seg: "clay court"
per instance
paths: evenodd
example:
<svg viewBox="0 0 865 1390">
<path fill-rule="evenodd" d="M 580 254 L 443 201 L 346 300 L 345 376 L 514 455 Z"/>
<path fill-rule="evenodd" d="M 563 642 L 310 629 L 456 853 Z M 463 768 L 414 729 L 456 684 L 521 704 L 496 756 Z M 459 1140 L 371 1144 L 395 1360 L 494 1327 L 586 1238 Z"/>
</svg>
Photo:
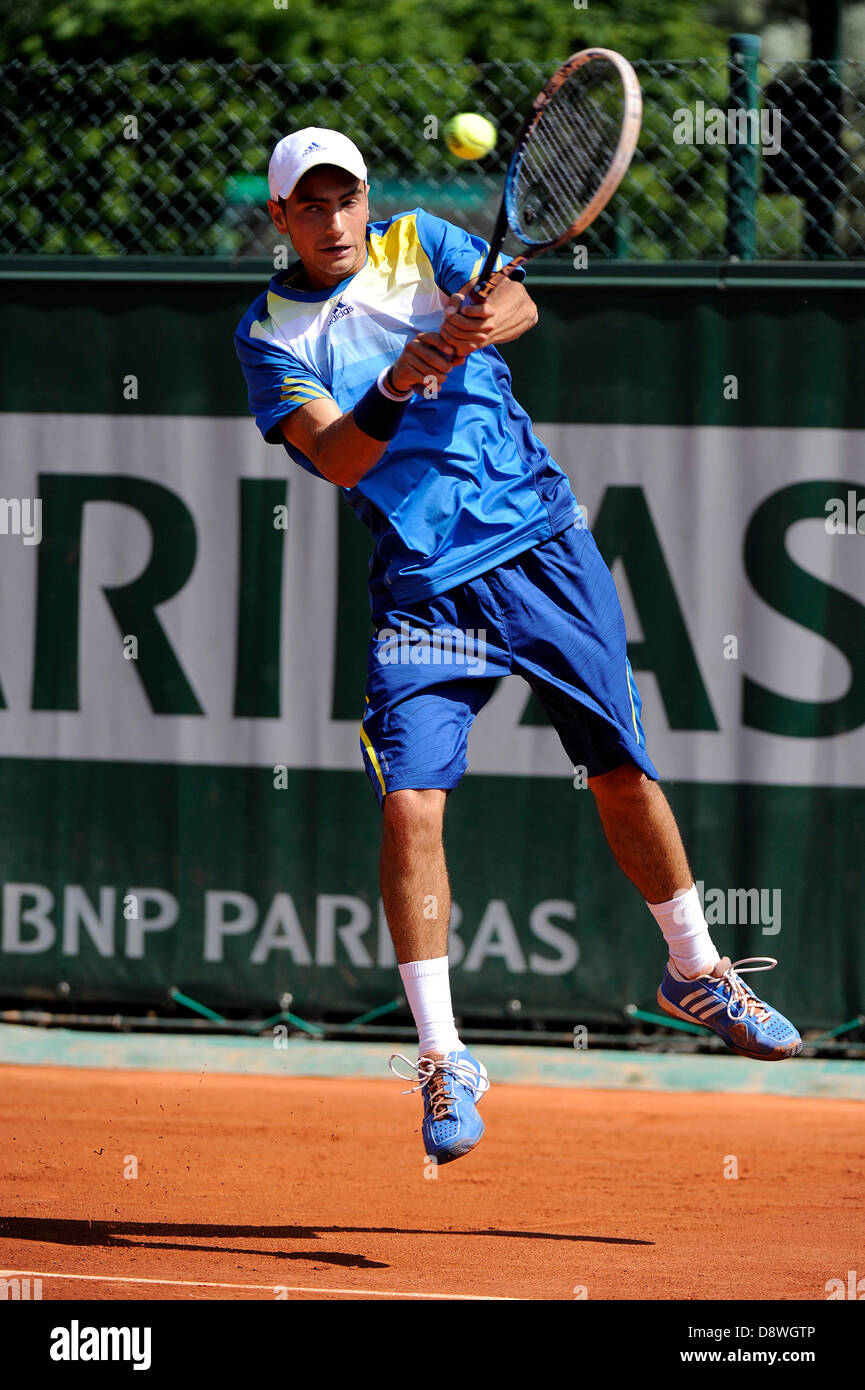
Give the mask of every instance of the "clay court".
<svg viewBox="0 0 865 1390">
<path fill-rule="evenodd" d="M 0 1273 L 41 1275 L 43 1299 L 502 1299 L 591 1300 L 826 1300 L 826 1281 L 861 1265 L 863 1117 L 862 1102 L 758 1095 L 641 1093 L 498 1084 L 483 1101 L 488 1134 L 475 1152 L 425 1178 L 418 1097 L 402 1095 L 399 1081 L 172 1074 L 5 1066 L 0 1087 L 0 1145 L 3 1153 Z M 123 1177 L 134 1155 L 138 1178 Z"/>
</svg>

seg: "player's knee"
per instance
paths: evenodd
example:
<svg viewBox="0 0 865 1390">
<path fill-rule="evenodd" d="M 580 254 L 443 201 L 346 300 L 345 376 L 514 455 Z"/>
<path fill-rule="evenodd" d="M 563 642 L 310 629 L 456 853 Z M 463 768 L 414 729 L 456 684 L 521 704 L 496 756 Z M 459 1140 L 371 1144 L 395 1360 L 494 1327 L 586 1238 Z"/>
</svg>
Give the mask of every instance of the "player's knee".
<svg viewBox="0 0 865 1390">
<path fill-rule="evenodd" d="M 598 800 L 605 803 L 630 802 L 650 794 L 655 784 L 644 772 L 633 763 L 627 762 L 616 769 L 588 780 L 588 785 Z"/>
<path fill-rule="evenodd" d="M 385 831 L 401 839 L 414 838 L 427 839 L 439 836 L 441 832 L 446 794 L 443 790 L 431 789 L 406 789 L 388 793 L 384 799 L 383 812 Z"/>
</svg>

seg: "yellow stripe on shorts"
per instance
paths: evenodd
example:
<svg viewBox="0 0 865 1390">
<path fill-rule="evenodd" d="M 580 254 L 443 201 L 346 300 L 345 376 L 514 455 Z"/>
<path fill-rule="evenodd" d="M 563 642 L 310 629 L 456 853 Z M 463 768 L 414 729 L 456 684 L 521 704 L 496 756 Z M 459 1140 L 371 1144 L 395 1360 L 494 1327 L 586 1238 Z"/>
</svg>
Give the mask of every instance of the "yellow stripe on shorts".
<svg viewBox="0 0 865 1390">
<path fill-rule="evenodd" d="M 361 740 L 366 750 L 379 781 L 381 787 L 382 793 L 386 795 L 387 791 L 377 756 L 361 721 L 359 732 Z"/>
</svg>

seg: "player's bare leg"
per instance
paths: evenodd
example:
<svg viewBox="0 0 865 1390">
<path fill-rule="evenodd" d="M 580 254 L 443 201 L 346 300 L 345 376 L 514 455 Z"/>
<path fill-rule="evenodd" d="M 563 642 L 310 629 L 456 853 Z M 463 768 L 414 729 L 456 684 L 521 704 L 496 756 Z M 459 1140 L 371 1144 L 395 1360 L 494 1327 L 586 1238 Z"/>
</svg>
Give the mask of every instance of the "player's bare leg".
<svg viewBox="0 0 865 1390">
<path fill-rule="evenodd" d="M 721 957 L 711 939 L 676 822 L 662 788 L 630 761 L 609 773 L 589 779 L 606 837 L 620 868 L 640 891 L 666 939 L 674 967 L 687 979 L 712 970 Z"/>
<path fill-rule="evenodd" d="M 721 956 L 712 942 L 676 822 L 662 788 L 630 761 L 611 772 L 589 779 L 606 837 L 620 868 L 641 892 L 667 943 L 674 968 L 687 980 L 714 969 Z"/>
<path fill-rule="evenodd" d="M 389 793 L 384 799 L 380 873 L 382 899 L 399 963 L 440 958 L 447 954 L 447 934 L 450 911 L 450 892 L 445 860 L 442 832 L 446 793 L 442 790 L 402 790 Z"/>
<path fill-rule="evenodd" d="M 756 1060 L 777 1060 L 798 1055 L 802 1045 L 798 1032 L 786 1018 L 754 995 L 737 972 L 729 957 L 721 957 L 712 942 L 673 813 L 660 786 L 629 762 L 610 773 L 589 780 L 608 841 L 620 868 L 641 892 L 668 945 L 671 957 L 656 997 L 667 1014 L 713 1028 L 733 1050 Z M 762 958 L 756 957 L 741 963 L 745 970 L 769 968 L 775 961 L 767 957 L 768 965 L 753 964 Z"/>
<path fill-rule="evenodd" d="M 388 793 L 384 799 L 380 875 L 382 898 L 399 964 L 399 972 L 418 1031 L 419 1047 L 417 1067 L 407 1058 L 398 1058 L 416 1071 L 424 1097 L 423 1137 L 426 1154 L 438 1163 L 451 1162 L 472 1150 L 485 1132 L 475 1104 L 488 1086 L 486 1069 L 465 1049 L 458 1036 L 452 1010 L 447 953 L 447 935 L 450 912 L 450 894 L 442 836 L 446 792 L 442 790 L 403 790 Z"/>
<path fill-rule="evenodd" d="M 632 763 L 627 763 L 609 773 L 593 778 L 589 782 L 609 845 L 620 867 L 649 903 L 660 903 L 686 891 L 694 883 L 685 850 L 671 809 L 661 788 Z"/>
</svg>

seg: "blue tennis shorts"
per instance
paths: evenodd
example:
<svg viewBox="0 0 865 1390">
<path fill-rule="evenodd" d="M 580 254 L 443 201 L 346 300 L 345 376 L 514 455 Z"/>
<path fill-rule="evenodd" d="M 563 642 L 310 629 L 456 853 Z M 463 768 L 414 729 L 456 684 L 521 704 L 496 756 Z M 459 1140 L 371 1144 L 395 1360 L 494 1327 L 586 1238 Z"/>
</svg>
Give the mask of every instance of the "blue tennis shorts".
<svg viewBox="0 0 865 1390">
<path fill-rule="evenodd" d="M 655 781 L 659 776 L 647 752 L 641 720 L 641 701 L 627 656 L 625 625 L 615 585 L 589 530 L 578 524 L 463 585 L 428 599 L 375 616 L 375 631 L 370 642 L 365 712 L 359 731 L 363 761 L 381 806 L 387 792 L 403 789 L 454 789 L 467 769 L 467 734 L 502 676 L 517 674 L 523 677 L 542 703 L 573 766 L 584 766 L 587 778 L 600 775 L 630 761 Z"/>
</svg>

